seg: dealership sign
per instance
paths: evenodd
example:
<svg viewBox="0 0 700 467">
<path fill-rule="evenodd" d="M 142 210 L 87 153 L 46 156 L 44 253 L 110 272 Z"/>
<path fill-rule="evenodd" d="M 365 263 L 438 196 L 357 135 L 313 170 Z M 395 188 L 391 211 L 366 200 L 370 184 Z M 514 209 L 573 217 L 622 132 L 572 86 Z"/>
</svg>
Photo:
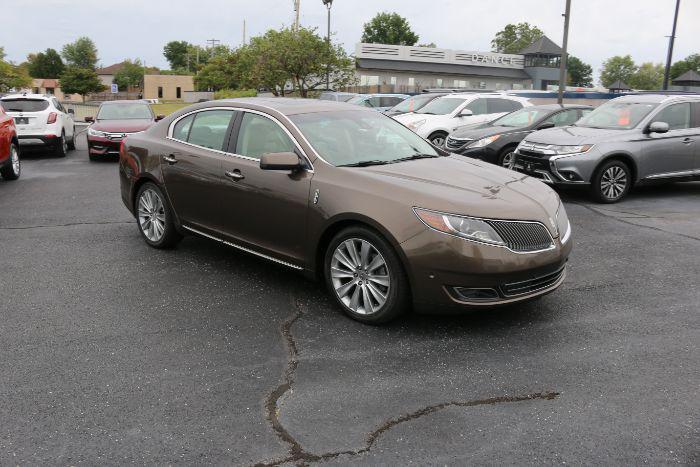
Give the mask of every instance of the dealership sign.
<svg viewBox="0 0 700 467">
<path fill-rule="evenodd" d="M 472 62 L 477 63 L 490 64 L 513 65 L 513 57 L 504 55 L 496 54 L 484 54 L 474 53 L 468 56 Z"/>
<path fill-rule="evenodd" d="M 517 68 L 522 69 L 524 65 L 524 57 L 521 55 L 455 50 L 423 47 L 403 46 L 380 44 L 359 43 L 356 47 L 356 57 L 362 59 L 388 60 L 414 62 L 440 63 L 475 66 L 509 68 Z"/>
</svg>

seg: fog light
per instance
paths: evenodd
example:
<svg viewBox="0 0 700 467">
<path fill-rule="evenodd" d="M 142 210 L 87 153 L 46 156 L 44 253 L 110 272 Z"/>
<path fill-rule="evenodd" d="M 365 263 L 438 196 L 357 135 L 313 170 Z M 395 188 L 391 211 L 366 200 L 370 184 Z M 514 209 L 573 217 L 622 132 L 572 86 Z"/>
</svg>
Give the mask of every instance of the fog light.
<svg viewBox="0 0 700 467">
<path fill-rule="evenodd" d="M 565 180 L 570 181 L 582 181 L 582 180 L 580 176 L 574 172 L 570 171 L 559 171 L 560 174 Z"/>
<path fill-rule="evenodd" d="M 495 289 L 485 288 L 474 288 L 458 287 L 454 287 L 453 289 L 457 297 L 456 298 L 467 301 L 491 301 L 499 299 L 498 293 Z"/>
</svg>

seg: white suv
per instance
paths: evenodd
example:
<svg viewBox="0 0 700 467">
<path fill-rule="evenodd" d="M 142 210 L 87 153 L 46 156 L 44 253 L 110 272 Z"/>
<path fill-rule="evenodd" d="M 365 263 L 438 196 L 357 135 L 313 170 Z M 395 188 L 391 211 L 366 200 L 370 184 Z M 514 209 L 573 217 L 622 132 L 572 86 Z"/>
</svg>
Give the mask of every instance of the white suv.
<svg viewBox="0 0 700 467">
<path fill-rule="evenodd" d="M 20 145 L 24 147 L 37 146 L 44 146 L 52 149 L 58 157 L 64 157 L 69 149 L 75 149 L 75 125 L 72 112 L 65 109 L 55 97 L 45 95 L 24 93 L 4 96 L 0 100 L 0 104 L 14 120 Z"/>
<path fill-rule="evenodd" d="M 491 121 L 501 116 L 511 112 L 531 105 L 528 99 L 502 93 L 469 93 L 459 94 L 455 93 L 438 98 L 415 112 L 392 117 L 438 147 L 443 147 L 448 135 L 458 127 Z"/>
</svg>

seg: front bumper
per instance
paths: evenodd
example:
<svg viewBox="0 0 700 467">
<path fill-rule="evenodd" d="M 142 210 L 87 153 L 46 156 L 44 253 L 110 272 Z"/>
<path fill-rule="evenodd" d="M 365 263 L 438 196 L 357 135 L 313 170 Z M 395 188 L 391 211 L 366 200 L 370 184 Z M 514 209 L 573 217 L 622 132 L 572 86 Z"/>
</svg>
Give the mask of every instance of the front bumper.
<svg viewBox="0 0 700 467">
<path fill-rule="evenodd" d="M 88 151 L 90 156 L 107 156 L 111 157 L 115 156 L 119 156 L 121 142 L 124 138 L 115 139 L 92 136 L 88 136 L 87 140 L 88 144 Z"/>
<path fill-rule="evenodd" d="M 518 253 L 502 247 L 477 243 L 431 230 L 427 230 L 401 244 L 404 256 L 407 260 L 413 295 L 414 306 L 418 312 L 432 313 L 470 308 L 490 308 L 522 302 L 555 291 L 566 278 L 566 265 L 573 243 L 570 238 L 563 246 L 558 238 L 554 239 L 554 248 L 533 253 Z M 478 296 L 478 290 L 484 291 L 484 295 Z M 477 294 L 465 293 L 477 290 Z"/>
<path fill-rule="evenodd" d="M 586 186 L 590 185 L 592 177 L 601 158 L 600 154 L 595 147 L 585 153 L 579 153 L 563 155 L 551 155 L 519 150 L 514 153 L 512 169 L 531 176 L 551 185 L 568 186 Z"/>
</svg>

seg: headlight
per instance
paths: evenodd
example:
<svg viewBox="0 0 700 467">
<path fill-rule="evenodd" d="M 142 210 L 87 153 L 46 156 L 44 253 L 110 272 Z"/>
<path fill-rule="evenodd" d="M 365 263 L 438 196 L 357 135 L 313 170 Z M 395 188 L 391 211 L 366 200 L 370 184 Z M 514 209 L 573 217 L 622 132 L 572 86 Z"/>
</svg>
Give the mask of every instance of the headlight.
<svg viewBox="0 0 700 467">
<path fill-rule="evenodd" d="M 560 201 L 559 207 L 557 212 L 556 217 L 557 228 L 559 233 L 560 241 L 563 245 L 565 243 L 569 240 L 571 233 L 571 227 L 569 219 L 564 206 Z"/>
<path fill-rule="evenodd" d="M 407 127 L 412 130 L 415 130 L 419 128 L 426 123 L 426 119 L 422 119 L 408 124 Z"/>
<path fill-rule="evenodd" d="M 497 245 L 505 245 L 505 243 L 493 228 L 483 220 L 426 210 L 418 208 L 414 208 L 414 212 L 423 223 L 432 228 L 441 232 L 461 237 L 470 240 Z"/>
<path fill-rule="evenodd" d="M 101 131 L 95 130 L 91 128 L 88 128 L 88 135 L 91 136 L 102 137 L 106 137 L 106 133 Z"/>
<path fill-rule="evenodd" d="M 581 145 L 569 146 L 571 145 L 563 146 L 556 146 L 554 145 L 549 147 L 548 149 L 554 152 L 558 155 L 572 154 L 579 153 L 585 153 L 589 151 L 594 145 L 585 144 L 587 145 Z"/>
<path fill-rule="evenodd" d="M 482 138 L 471 143 L 466 147 L 471 148 L 477 148 L 484 147 L 494 142 L 498 139 L 499 139 L 501 135 L 494 135 L 488 137 Z"/>
</svg>

